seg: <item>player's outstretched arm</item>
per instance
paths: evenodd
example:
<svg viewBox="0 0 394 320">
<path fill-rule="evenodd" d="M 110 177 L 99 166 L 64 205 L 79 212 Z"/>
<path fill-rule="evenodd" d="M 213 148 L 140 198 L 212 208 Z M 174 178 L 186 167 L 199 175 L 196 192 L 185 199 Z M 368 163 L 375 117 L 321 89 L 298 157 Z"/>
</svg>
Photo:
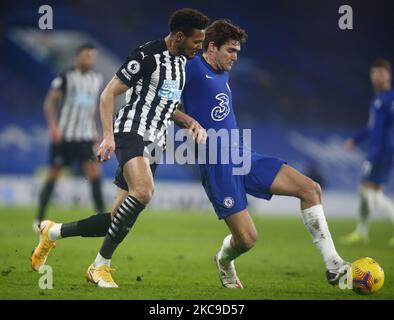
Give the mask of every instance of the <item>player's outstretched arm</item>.
<svg viewBox="0 0 394 320">
<path fill-rule="evenodd" d="M 99 161 L 104 161 L 109 160 L 111 156 L 115 149 L 115 145 L 113 129 L 113 125 L 112 121 L 115 102 L 116 97 L 129 89 L 116 75 L 107 85 L 104 89 L 100 97 L 100 112 L 101 122 L 103 130 L 103 140 L 99 147 L 97 153 L 97 157 Z"/>
</svg>

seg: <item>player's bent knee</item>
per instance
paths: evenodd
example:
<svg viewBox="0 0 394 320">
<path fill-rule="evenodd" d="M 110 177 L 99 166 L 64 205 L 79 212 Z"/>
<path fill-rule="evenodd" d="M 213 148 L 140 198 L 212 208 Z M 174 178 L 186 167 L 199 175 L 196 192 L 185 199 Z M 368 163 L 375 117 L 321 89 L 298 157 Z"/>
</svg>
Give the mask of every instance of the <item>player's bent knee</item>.
<svg viewBox="0 0 394 320">
<path fill-rule="evenodd" d="M 320 184 L 317 184 L 319 183 L 313 181 L 313 190 L 314 202 L 319 203 L 321 203 L 321 200 L 322 192 Z"/>
<path fill-rule="evenodd" d="M 93 181 L 96 180 L 97 180 L 101 178 L 101 172 L 100 170 L 96 170 L 87 174 L 89 179 Z"/>
<path fill-rule="evenodd" d="M 321 202 L 321 198 L 322 192 L 320 185 L 311 179 L 307 178 L 307 179 L 303 185 L 302 189 L 300 193 L 300 198 L 305 201 L 312 204 L 317 204 Z"/>
<path fill-rule="evenodd" d="M 237 239 L 234 238 L 236 247 L 240 250 L 244 252 L 249 250 L 254 246 L 258 239 L 258 235 L 257 232 L 249 232 L 243 234 Z"/>
<path fill-rule="evenodd" d="M 59 178 L 61 170 L 60 168 L 51 168 L 48 172 L 47 180 L 51 182 L 54 182 Z"/>
<path fill-rule="evenodd" d="M 318 196 L 319 196 L 320 199 L 322 195 L 322 190 L 320 184 L 316 182 L 315 181 Z"/>
<path fill-rule="evenodd" d="M 132 195 L 139 201 L 143 204 L 145 205 L 149 203 L 152 197 L 153 197 L 154 189 L 153 185 L 149 186 L 139 187 L 132 192 Z"/>
</svg>

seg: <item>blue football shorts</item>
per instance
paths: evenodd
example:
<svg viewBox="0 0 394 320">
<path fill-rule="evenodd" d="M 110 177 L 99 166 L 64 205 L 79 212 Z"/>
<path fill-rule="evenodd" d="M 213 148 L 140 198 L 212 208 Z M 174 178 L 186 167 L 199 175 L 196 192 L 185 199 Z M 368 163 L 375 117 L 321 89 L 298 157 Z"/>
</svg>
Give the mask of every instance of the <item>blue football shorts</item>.
<svg viewBox="0 0 394 320">
<path fill-rule="evenodd" d="M 384 157 L 373 163 L 372 163 L 367 160 L 363 162 L 362 169 L 362 181 L 371 182 L 377 184 L 385 184 L 389 180 L 391 171 L 393 165 L 393 161 L 391 157 Z"/>
<path fill-rule="evenodd" d="M 215 211 L 220 220 L 247 208 L 247 194 L 263 199 L 270 200 L 272 196 L 270 189 L 273 182 L 280 169 L 286 162 L 282 159 L 267 156 L 251 151 L 250 156 L 251 163 L 249 172 L 242 175 L 233 175 L 233 168 L 237 166 L 231 163 L 227 164 L 198 164 L 202 184 Z"/>
</svg>

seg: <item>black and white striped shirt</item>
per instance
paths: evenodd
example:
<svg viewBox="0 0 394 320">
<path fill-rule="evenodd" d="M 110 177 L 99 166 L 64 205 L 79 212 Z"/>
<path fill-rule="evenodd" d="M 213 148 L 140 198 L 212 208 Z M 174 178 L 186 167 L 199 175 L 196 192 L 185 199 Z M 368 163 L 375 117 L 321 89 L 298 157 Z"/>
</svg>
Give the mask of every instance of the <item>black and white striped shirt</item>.
<svg viewBox="0 0 394 320">
<path fill-rule="evenodd" d="M 53 80 L 51 86 L 52 89 L 60 89 L 63 94 L 62 102 L 58 114 L 58 125 L 62 135 L 63 141 L 70 142 L 75 142 L 92 141 L 96 138 L 97 132 L 95 115 L 98 104 L 99 96 L 101 92 L 103 81 L 102 75 L 96 72 L 91 70 L 84 73 L 75 68 L 69 68 Z"/>
<path fill-rule="evenodd" d="M 171 122 L 171 116 L 175 109 L 177 104 L 180 99 L 185 82 L 185 70 L 186 58 L 183 56 L 175 56 L 170 54 L 164 40 L 156 40 L 139 47 L 131 53 L 121 68 L 117 71 L 116 76 L 130 88 L 126 93 L 126 104 L 118 113 L 115 118 L 114 129 L 114 134 L 134 132 L 144 137 L 144 140 L 154 142 L 161 147 L 165 145 L 166 132 Z"/>
</svg>

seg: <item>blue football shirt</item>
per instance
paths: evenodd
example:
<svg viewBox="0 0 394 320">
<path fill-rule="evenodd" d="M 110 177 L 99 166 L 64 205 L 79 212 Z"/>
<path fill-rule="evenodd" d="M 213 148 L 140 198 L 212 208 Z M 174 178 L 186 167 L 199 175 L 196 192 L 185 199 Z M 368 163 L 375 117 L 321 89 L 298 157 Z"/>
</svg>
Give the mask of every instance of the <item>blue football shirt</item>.
<svg viewBox="0 0 394 320">
<path fill-rule="evenodd" d="M 195 119 L 206 129 L 227 129 L 229 130 L 238 128 L 232 105 L 232 95 L 230 87 L 228 83 L 229 77 L 228 72 L 224 71 L 217 71 L 210 66 L 200 54 L 192 59 L 188 60 L 186 66 L 186 81 L 183 93 L 183 106 L 186 113 Z"/>
<path fill-rule="evenodd" d="M 382 159 L 390 159 L 394 153 L 394 90 L 389 90 L 375 95 L 372 100 L 370 105 L 368 126 L 354 137 L 355 142 L 357 143 L 365 139 L 369 140 L 368 154 L 367 158 L 370 162 L 374 163 L 378 162 Z"/>
</svg>

